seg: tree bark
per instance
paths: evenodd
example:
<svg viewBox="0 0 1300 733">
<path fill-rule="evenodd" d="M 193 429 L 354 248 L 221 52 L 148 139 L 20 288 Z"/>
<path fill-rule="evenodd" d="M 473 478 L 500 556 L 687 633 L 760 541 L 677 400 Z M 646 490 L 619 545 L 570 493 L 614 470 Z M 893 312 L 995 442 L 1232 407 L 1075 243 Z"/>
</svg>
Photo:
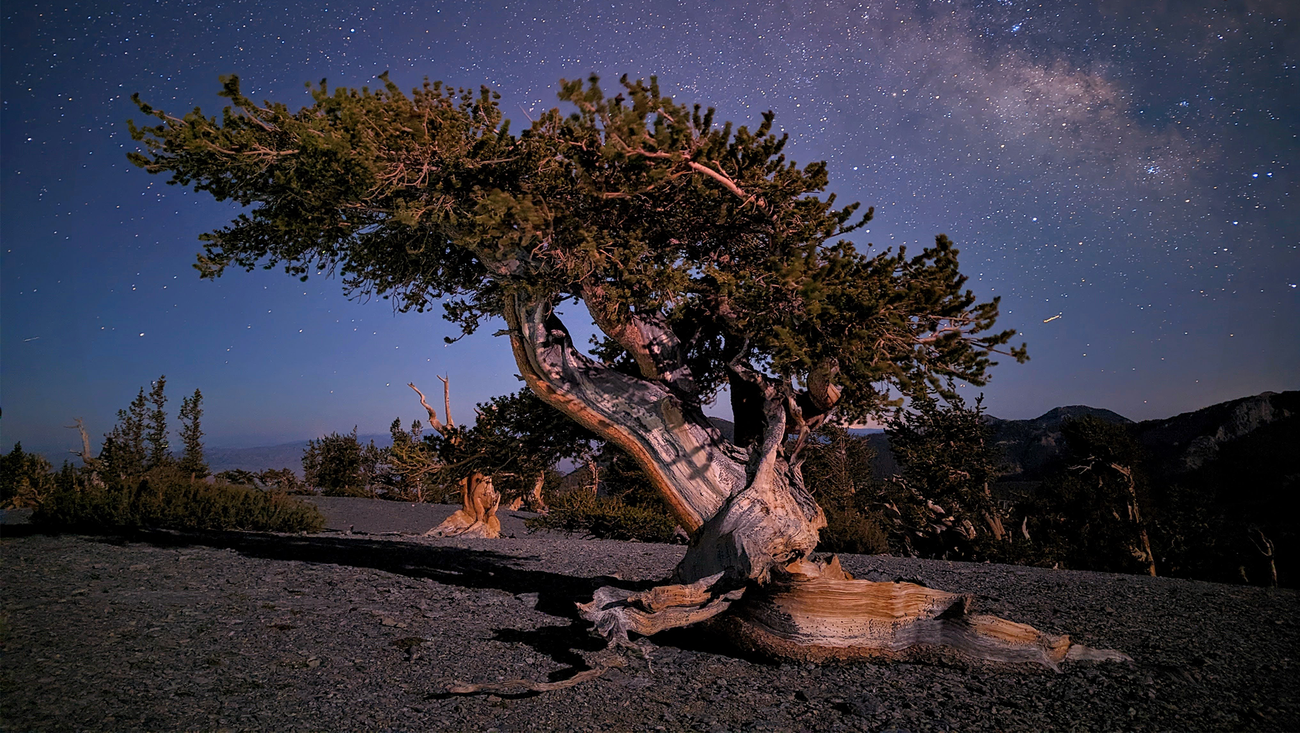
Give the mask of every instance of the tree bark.
<svg viewBox="0 0 1300 733">
<path fill-rule="evenodd" d="M 496 514 L 501 498 L 493 487 L 491 477 L 475 471 L 468 477 L 461 480 L 462 507 L 433 529 L 427 531 L 426 536 L 451 537 L 478 537 L 492 539 L 499 537 L 501 526 Z"/>
<path fill-rule="evenodd" d="M 877 583 L 852 579 L 834 558 L 820 559 L 812 554 L 826 518 L 803 483 L 799 464 L 786 460 L 788 396 L 776 383 L 741 362 L 732 362 L 733 384 L 747 385 L 745 400 L 759 424 L 744 427 L 751 437 L 747 451 L 726 443 L 691 399 L 689 382 L 679 376 L 674 338 L 666 328 L 624 313 L 610 335 L 617 339 L 643 339 L 630 345 L 645 379 L 626 375 L 578 353 L 548 300 L 530 301 L 511 295 L 504 309 L 516 361 L 528 386 L 542 399 L 633 456 L 693 538 L 670 583 L 639 594 L 616 588 L 601 588 L 579 611 L 612 646 L 631 645 L 628 634 L 650 635 L 666 629 L 706 622 L 716 625 L 741 646 L 779 658 L 810 660 L 955 654 L 996 662 L 1031 662 L 1053 667 L 1067 659 L 1120 659 L 1124 655 L 1087 649 L 1015 622 L 970 613 L 969 598 L 908 583 Z M 598 321 L 616 318 L 604 306 Z"/>
<path fill-rule="evenodd" d="M 546 471 L 539 471 L 534 481 L 534 484 L 527 498 L 526 502 L 529 510 L 539 514 L 545 514 L 549 512 L 549 508 L 545 501 L 543 494 L 543 489 L 546 477 Z"/>
</svg>

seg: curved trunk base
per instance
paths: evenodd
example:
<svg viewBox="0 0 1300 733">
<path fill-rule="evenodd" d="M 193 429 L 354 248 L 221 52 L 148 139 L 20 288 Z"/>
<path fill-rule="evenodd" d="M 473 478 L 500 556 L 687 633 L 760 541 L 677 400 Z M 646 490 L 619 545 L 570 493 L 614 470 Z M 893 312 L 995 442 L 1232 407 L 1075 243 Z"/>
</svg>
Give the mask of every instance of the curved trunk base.
<svg viewBox="0 0 1300 733">
<path fill-rule="evenodd" d="M 877 582 L 853 579 L 833 556 L 827 562 L 800 560 L 775 571 L 769 585 L 729 590 L 723 573 L 687 585 L 661 586 L 638 595 L 608 587 L 598 590 L 592 603 L 579 605 L 581 615 L 595 624 L 595 632 L 617 645 L 626 645 L 628 632 L 646 635 L 707 620 L 709 627 L 725 634 L 742 650 L 765 657 L 802 662 L 847 661 L 865 659 L 940 661 L 961 659 L 993 663 L 1042 665 L 1057 671 L 1062 661 L 1130 661 L 1127 656 L 1113 650 L 1096 650 L 1070 642 L 1069 636 L 1048 634 L 1026 625 L 990 615 L 970 613 L 970 597 L 909 583 Z"/>
</svg>

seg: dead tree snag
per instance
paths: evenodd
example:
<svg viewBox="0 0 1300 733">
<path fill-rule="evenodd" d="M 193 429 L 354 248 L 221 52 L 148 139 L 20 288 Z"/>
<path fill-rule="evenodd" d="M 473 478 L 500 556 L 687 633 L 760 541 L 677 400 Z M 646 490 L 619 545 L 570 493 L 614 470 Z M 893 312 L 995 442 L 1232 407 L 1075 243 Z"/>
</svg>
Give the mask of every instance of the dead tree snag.
<svg viewBox="0 0 1300 733">
<path fill-rule="evenodd" d="M 460 480 L 462 506 L 439 525 L 427 532 L 425 536 L 450 536 L 496 538 L 500 536 L 501 524 L 496 514 L 501 498 L 494 488 L 491 476 L 478 472 L 474 472 Z M 459 436 L 454 431 L 455 425 L 451 414 L 449 391 L 449 378 L 439 377 L 443 384 L 446 425 L 440 423 L 435 409 L 429 405 L 423 393 L 412 383 L 407 383 L 419 396 L 421 404 L 427 411 L 430 426 L 437 432 L 452 441 L 458 440 Z"/>
</svg>

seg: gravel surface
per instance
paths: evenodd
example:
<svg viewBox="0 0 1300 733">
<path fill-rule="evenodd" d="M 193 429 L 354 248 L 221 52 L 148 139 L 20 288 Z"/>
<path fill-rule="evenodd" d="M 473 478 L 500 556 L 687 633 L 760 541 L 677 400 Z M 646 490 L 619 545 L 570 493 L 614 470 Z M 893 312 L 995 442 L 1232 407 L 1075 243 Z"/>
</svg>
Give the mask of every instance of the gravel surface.
<svg viewBox="0 0 1300 733">
<path fill-rule="evenodd" d="M 524 696 L 448 695 L 451 682 L 565 678 L 585 668 L 598 648 L 573 608 L 602 584 L 644 587 L 670 572 L 683 547 L 525 534 L 520 513 L 503 513 L 506 537 L 499 540 L 430 539 L 398 533 L 426 531 L 454 508 L 321 499 L 331 530 L 310 536 L 154 533 L 126 539 L 32 533 L 27 526 L 0 526 L 0 728 L 7 730 L 204 730 L 513 731 L 536 730 L 795 731 L 1300 730 L 1300 593 L 1168 579 L 864 556 L 842 556 L 846 569 L 873 580 L 917 579 L 932 587 L 977 594 L 977 607 L 1097 646 L 1120 649 L 1134 658 L 1134 664 L 1068 665 L 1058 674 L 1049 670 L 901 664 L 791 665 L 739 658 L 700 630 L 663 633 L 648 665 L 641 660 L 573 688 Z"/>
</svg>

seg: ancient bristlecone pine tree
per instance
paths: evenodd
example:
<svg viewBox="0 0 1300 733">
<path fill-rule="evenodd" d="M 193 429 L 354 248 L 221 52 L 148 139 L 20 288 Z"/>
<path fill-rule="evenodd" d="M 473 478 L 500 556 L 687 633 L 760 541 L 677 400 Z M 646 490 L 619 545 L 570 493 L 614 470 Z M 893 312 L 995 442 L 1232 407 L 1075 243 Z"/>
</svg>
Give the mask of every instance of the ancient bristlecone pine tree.
<svg viewBox="0 0 1300 733">
<path fill-rule="evenodd" d="M 491 476 L 478 471 L 472 471 L 459 480 L 462 506 L 439 525 L 427 532 L 426 536 L 450 536 L 496 538 L 500 536 L 501 525 L 496 513 L 502 499 L 494 488 Z M 449 440 L 456 441 L 460 436 L 453 432 L 455 425 L 452 417 L 449 390 L 449 379 L 440 377 L 444 387 L 444 413 L 448 421 L 445 425 L 438 419 L 436 410 L 427 401 L 423 393 L 412 383 L 408 384 L 419 396 L 421 405 L 426 409 L 430 428 Z"/>
<path fill-rule="evenodd" d="M 825 517 L 803 482 L 797 447 L 811 425 L 832 415 L 850 421 L 881 413 L 889 385 L 906 396 L 948 391 L 954 378 L 982 385 L 993 352 L 1005 347 L 1015 331 L 992 332 L 998 302 L 977 303 L 958 270 L 957 253 L 946 236 L 913 257 L 901 250 L 864 254 L 843 238 L 870 219 L 825 197 L 826 165 L 787 162 L 768 113 L 756 129 L 714 124 L 713 113 L 663 97 L 656 83 L 624 82 L 620 95 L 606 98 L 594 80 L 562 83 L 560 98 L 573 112 L 548 111 L 517 135 L 504 123 L 495 96 L 427 84 L 406 96 L 383 75 L 380 89 L 314 89 L 314 103 L 298 111 L 244 97 L 234 76 L 222 80 L 230 105 L 219 120 L 195 111 L 180 119 L 139 103 L 158 124 L 131 130 L 144 147 L 130 158 L 144 169 L 248 208 L 225 228 L 206 234 L 197 267 L 208 278 L 228 269 L 282 266 L 293 276 L 337 271 L 351 294 L 389 296 L 402 308 L 423 311 L 441 298 L 447 318 L 471 334 L 486 317 L 502 316 L 520 373 L 537 396 L 634 457 L 693 539 L 670 584 L 640 594 L 605 587 L 581 611 L 610 642 L 711 619 L 744 646 L 802 660 L 954 651 L 982 659 L 1054 664 L 1090 651 L 1020 624 L 968 612 L 968 598 L 907 583 L 877 583 L 853 579 L 834 562 L 813 555 Z M 555 307 L 568 299 L 582 302 L 606 338 L 589 356 L 576 349 Z M 736 428 L 734 441 L 723 440 L 701 409 L 729 386 Z"/>
</svg>

